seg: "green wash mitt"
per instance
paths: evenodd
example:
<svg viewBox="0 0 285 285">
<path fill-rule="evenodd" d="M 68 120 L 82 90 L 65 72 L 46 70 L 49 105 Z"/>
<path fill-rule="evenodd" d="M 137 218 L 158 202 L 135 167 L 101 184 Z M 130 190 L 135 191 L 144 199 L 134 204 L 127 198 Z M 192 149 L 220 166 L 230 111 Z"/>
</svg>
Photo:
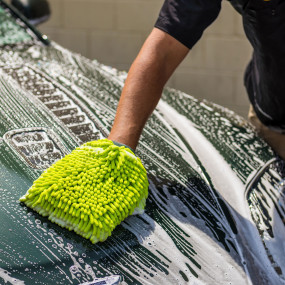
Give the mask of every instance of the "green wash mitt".
<svg viewBox="0 0 285 285">
<path fill-rule="evenodd" d="M 77 148 L 60 160 L 55 163 L 49 168 L 36 180 L 28 191 L 20 200 L 28 206 L 42 215 L 47 216 L 52 221 L 63 227 L 74 231 L 85 238 L 90 239 L 93 243 L 106 240 L 111 234 L 115 227 L 136 210 L 142 211 L 145 206 L 146 199 L 148 195 L 148 183 L 146 171 L 138 157 L 136 157 L 132 151 L 124 146 L 117 146 L 112 141 L 105 139 L 89 142 Z"/>
</svg>

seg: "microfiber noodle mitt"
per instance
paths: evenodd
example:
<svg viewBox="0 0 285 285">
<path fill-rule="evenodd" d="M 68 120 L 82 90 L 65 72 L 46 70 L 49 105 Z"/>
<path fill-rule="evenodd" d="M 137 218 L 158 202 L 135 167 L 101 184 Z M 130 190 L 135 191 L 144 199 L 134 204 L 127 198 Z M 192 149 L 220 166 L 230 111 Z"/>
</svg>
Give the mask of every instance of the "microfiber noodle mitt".
<svg viewBox="0 0 285 285">
<path fill-rule="evenodd" d="M 61 226 L 75 232 L 94 243 L 106 240 L 111 234 L 115 227 L 135 211 L 142 212 L 144 208 L 148 194 L 148 183 L 146 171 L 138 157 L 136 157 L 132 151 L 124 146 L 117 146 L 112 141 L 105 139 L 88 142 L 77 148 L 60 160 L 56 162 L 41 175 L 33 184 L 24 196 L 19 199 L 29 207 Z"/>
</svg>

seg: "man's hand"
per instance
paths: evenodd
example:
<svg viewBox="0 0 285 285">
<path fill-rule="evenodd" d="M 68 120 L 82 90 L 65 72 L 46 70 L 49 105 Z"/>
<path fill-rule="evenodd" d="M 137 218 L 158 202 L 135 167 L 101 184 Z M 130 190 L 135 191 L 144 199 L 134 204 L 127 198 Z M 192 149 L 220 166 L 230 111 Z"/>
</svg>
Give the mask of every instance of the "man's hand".
<svg viewBox="0 0 285 285">
<path fill-rule="evenodd" d="M 153 111 L 161 97 L 163 88 L 166 83 L 179 64 L 185 57 L 189 51 L 188 48 L 166 33 L 156 28 L 154 28 L 144 44 L 137 57 L 130 68 L 127 79 L 125 83 L 119 103 L 113 127 L 108 139 L 122 143 L 129 146 L 133 149 L 135 149 L 144 126 L 148 118 Z"/>
</svg>

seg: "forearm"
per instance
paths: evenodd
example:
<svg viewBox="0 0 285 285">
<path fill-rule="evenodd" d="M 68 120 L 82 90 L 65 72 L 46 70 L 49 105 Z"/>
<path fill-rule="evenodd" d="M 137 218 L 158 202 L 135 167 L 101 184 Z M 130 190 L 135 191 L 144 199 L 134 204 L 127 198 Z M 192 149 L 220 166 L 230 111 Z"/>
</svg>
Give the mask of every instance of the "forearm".
<svg viewBox="0 0 285 285">
<path fill-rule="evenodd" d="M 177 66 L 188 52 L 188 49 L 160 30 L 155 29 L 148 38 L 130 69 L 119 103 L 113 127 L 108 138 L 125 144 L 135 149 L 144 126 L 148 118 L 156 106 L 161 96 L 163 88 L 165 84 Z"/>
<path fill-rule="evenodd" d="M 127 80 L 120 99 L 113 127 L 109 136 L 109 139 L 118 141 L 127 145 L 135 149 L 136 146 L 143 128 L 149 116 L 157 104 L 161 96 L 163 84 L 154 84 L 157 72 L 145 65 L 140 67 L 140 72 L 130 70 Z M 135 66 L 141 63 L 137 62 L 133 65 L 136 70 Z"/>
</svg>

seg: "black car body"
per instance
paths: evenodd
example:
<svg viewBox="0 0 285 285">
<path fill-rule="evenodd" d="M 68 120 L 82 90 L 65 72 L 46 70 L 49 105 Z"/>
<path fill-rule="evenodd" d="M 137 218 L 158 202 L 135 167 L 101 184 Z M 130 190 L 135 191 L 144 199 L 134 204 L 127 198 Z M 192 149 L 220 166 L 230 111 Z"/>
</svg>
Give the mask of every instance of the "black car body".
<svg viewBox="0 0 285 285">
<path fill-rule="evenodd" d="M 205 101 L 199 101 L 188 95 L 172 89 L 165 89 L 163 98 L 146 125 L 136 152 L 147 170 L 150 186 L 146 208 L 144 214 L 129 216 L 105 242 L 94 245 L 76 234 L 60 227 L 21 204 L 18 200 L 29 188 L 42 171 L 76 147 L 84 142 L 106 137 L 111 128 L 120 94 L 126 74 L 73 53 L 54 43 L 50 43 L 1 1 L 0 14 L 0 203 L 0 284 L 7 284 L 138 284 L 285 284 L 285 207 L 283 179 L 284 175 L 283 163 L 257 135 L 245 120 L 226 109 Z"/>
</svg>

